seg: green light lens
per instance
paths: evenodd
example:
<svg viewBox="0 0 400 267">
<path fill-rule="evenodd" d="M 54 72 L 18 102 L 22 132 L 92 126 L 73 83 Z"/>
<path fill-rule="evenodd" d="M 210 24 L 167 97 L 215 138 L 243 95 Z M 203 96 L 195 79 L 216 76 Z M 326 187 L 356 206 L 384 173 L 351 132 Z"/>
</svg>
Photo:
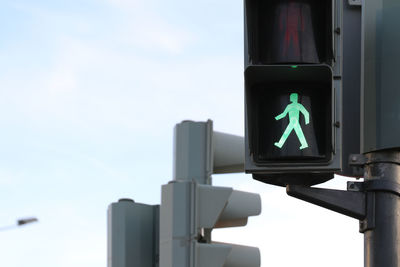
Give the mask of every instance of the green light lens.
<svg viewBox="0 0 400 267">
<path fill-rule="evenodd" d="M 304 116 L 306 125 L 309 124 L 309 113 L 301 103 L 298 103 L 298 93 L 290 93 L 290 102 L 282 113 L 276 116 L 274 120 L 279 120 L 289 115 L 289 124 L 282 135 L 279 141 L 274 143 L 275 146 L 281 149 L 292 131 L 294 130 L 301 144 L 299 149 L 301 150 L 308 147 L 308 144 L 305 137 L 300 124 L 299 117 L 301 112 Z"/>
<path fill-rule="evenodd" d="M 292 65 L 291 68 L 294 69 L 298 68 L 298 66 L 296 65 Z"/>
</svg>

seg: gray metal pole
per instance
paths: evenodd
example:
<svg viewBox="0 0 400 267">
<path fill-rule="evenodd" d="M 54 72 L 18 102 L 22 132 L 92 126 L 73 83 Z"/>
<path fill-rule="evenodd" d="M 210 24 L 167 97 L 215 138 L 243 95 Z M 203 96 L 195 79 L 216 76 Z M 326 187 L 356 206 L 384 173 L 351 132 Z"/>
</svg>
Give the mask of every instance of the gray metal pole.
<svg viewBox="0 0 400 267">
<path fill-rule="evenodd" d="M 369 216 L 364 234 L 364 267 L 396 267 L 400 266 L 400 172 L 400 150 L 387 150 L 385 151 L 380 151 L 367 154 L 367 163 L 365 166 L 365 182 L 373 183 L 370 187 L 369 195 L 367 198 L 367 219 Z"/>
<path fill-rule="evenodd" d="M 184 121 L 176 125 L 174 129 L 173 181 L 162 187 L 162 200 L 160 210 L 160 267 L 207 267 L 260 266 L 260 254 L 258 248 L 229 244 L 216 243 L 211 241 L 211 231 L 215 227 L 245 226 L 248 216 L 258 215 L 261 211 L 261 201 L 259 195 L 232 190 L 232 188 L 212 187 L 211 173 L 221 173 L 242 172 L 244 168 L 244 138 L 237 136 L 213 131 L 212 120 L 205 122 Z"/>
<path fill-rule="evenodd" d="M 184 121 L 176 125 L 174 129 L 174 139 L 173 172 L 173 176 L 174 180 L 194 180 L 200 184 L 211 184 L 211 176 L 213 169 L 213 146 L 212 141 L 213 125 L 211 119 L 205 122 Z"/>
</svg>

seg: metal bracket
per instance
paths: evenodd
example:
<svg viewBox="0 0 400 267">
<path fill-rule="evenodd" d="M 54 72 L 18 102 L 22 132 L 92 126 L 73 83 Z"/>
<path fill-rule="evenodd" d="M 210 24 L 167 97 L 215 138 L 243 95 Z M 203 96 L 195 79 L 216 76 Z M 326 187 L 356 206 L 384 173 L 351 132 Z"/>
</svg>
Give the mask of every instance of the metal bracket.
<svg viewBox="0 0 400 267">
<path fill-rule="evenodd" d="M 347 190 L 357 192 L 364 192 L 366 199 L 365 205 L 366 211 L 366 217 L 360 220 L 359 229 L 360 233 L 364 233 L 368 230 L 371 230 L 375 228 L 375 193 L 378 191 L 384 191 L 392 193 L 400 197 L 400 184 L 387 181 L 376 178 L 377 179 L 368 180 L 364 182 L 347 182 Z M 368 164 L 367 160 L 368 159 L 364 158 L 364 164 Z"/>
<path fill-rule="evenodd" d="M 362 6 L 362 1 L 360 0 L 348 0 L 349 5 L 354 6 Z"/>
<path fill-rule="evenodd" d="M 375 177 L 368 174 L 369 178 L 363 182 L 347 182 L 347 191 L 306 187 L 302 186 L 287 185 L 287 194 L 311 203 L 354 218 L 360 220 L 359 231 L 363 233 L 376 227 L 375 217 L 376 217 L 376 192 L 388 192 L 400 197 L 400 183 L 391 181 L 379 176 Z M 371 154 L 364 155 L 358 154 L 352 154 L 349 158 L 349 164 L 354 167 L 362 170 L 370 165 L 379 164 L 395 164 L 400 165 L 400 153 L 395 156 L 389 153 Z"/>
<path fill-rule="evenodd" d="M 352 166 L 363 167 L 367 162 L 367 157 L 361 154 L 350 154 L 349 159 L 349 164 Z"/>
<path fill-rule="evenodd" d="M 364 232 L 375 228 L 375 191 L 390 191 L 400 196 L 400 184 L 393 184 L 377 180 L 371 180 L 373 181 L 359 182 L 347 182 L 347 190 L 348 191 L 316 188 L 288 185 L 287 188 L 287 194 L 291 196 L 295 197 L 316 205 L 326 208 L 339 213 L 359 220 L 359 229 L 360 233 L 364 233 Z"/>
<path fill-rule="evenodd" d="M 347 189 L 348 191 L 359 192 L 363 192 L 363 193 L 365 197 L 365 218 L 359 220 L 359 233 L 363 233 L 368 230 L 375 228 L 375 193 L 373 192 L 369 192 L 367 188 L 369 186 L 368 182 L 347 182 Z"/>
<path fill-rule="evenodd" d="M 361 154 L 350 154 L 348 159 L 349 165 L 353 167 L 353 175 L 356 176 L 362 177 L 364 173 L 363 168 L 367 162 L 367 157 Z"/>
<path fill-rule="evenodd" d="M 329 189 L 315 188 L 303 186 L 287 185 L 286 189 L 289 196 L 295 197 L 308 202 L 331 210 L 356 219 L 360 220 L 364 220 L 366 216 L 366 201 L 364 192 L 350 191 L 337 190 Z"/>
<path fill-rule="evenodd" d="M 362 182 L 347 182 L 347 190 L 350 191 L 367 192 L 384 191 L 389 192 L 395 194 L 400 197 L 400 184 L 388 181 L 386 181 L 378 178 L 376 179 L 369 180 Z"/>
<path fill-rule="evenodd" d="M 392 182 L 379 179 L 374 179 L 376 180 L 369 180 L 364 182 L 365 191 L 369 192 L 380 191 L 384 191 L 392 193 L 398 195 L 396 196 L 400 196 L 400 184 Z"/>
<path fill-rule="evenodd" d="M 349 191 L 360 192 L 364 192 L 364 182 L 354 182 L 351 181 L 347 182 L 347 190 Z"/>
<path fill-rule="evenodd" d="M 375 192 L 367 192 L 366 195 L 366 218 L 362 220 L 359 221 L 359 232 L 364 234 L 367 230 L 371 230 L 375 228 Z"/>
<path fill-rule="evenodd" d="M 380 163 L 384 163 L 399 164 L 400 166 L 400 156 L 394 157 L 389 153 L 382 153 L 380 154 L 370 154 L 366 155 L 360 154 L 350 154 L 349 157 L 349 165 L 356 167 L 362 168 L 366 165 Z"/>
<path fill-rule="evenodd" d="M 367 160 L 366 163 L 367 164 L 385 163 L 396 164 L 400 165 L 400 154 L 396 154 L 394 155 L 389 150 L 385 153 L 384 151 L 380 153 L 375 153 L 377 154 L 371 153 L 366 155 Z"/>
</svg>

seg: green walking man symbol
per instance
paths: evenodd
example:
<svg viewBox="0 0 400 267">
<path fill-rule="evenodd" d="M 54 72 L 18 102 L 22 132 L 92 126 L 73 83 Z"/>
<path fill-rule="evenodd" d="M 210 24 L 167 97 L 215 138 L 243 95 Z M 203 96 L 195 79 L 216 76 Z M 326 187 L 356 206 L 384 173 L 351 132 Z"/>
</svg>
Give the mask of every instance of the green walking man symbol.
<svg viewBox="0 0 400 267">
<path fill-rule="evenodd" d="M 279 120 L 285 117 L 289 113 L 289 125 L 288 125 L 279 141 L 280 142 L 275 142 L 275 146 L 282 148 L 286 140 L 292 131 L 294 129 L 301 144 L 300 150 L 308 147 L 308 145 L 301 127 L 299 122 L 299 118 L 300 112 L 304 115 L 306 125 L 309 124 L 309 113 L 302 104 L 298 103 L 298 94 L 293 92 L 290 96 L 290 100 L 292 103 L 285 108 L 284 112 L 275 117 L 275 120 Z"/>
</svg>

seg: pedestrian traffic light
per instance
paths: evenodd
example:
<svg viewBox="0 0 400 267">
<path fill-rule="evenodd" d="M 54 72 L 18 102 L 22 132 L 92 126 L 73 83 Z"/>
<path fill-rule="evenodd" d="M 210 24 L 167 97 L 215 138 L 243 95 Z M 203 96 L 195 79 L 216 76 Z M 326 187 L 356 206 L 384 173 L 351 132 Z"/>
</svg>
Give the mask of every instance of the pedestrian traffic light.
<svg viewBox="0 0 400 267">
<path fill-rule="evenodd" d="M 331 179 L 334 172 L 341 169 L 341 38 L 340 34 L 342 2 L 337 0 L 245 0 L 245 115 L 246 127 L 245 134 L 246 152 L 245 171 L 253 174 L 253 178 L 268 183 L 281 185 L 292 184 L 312 185 Z"/>
</svg>

